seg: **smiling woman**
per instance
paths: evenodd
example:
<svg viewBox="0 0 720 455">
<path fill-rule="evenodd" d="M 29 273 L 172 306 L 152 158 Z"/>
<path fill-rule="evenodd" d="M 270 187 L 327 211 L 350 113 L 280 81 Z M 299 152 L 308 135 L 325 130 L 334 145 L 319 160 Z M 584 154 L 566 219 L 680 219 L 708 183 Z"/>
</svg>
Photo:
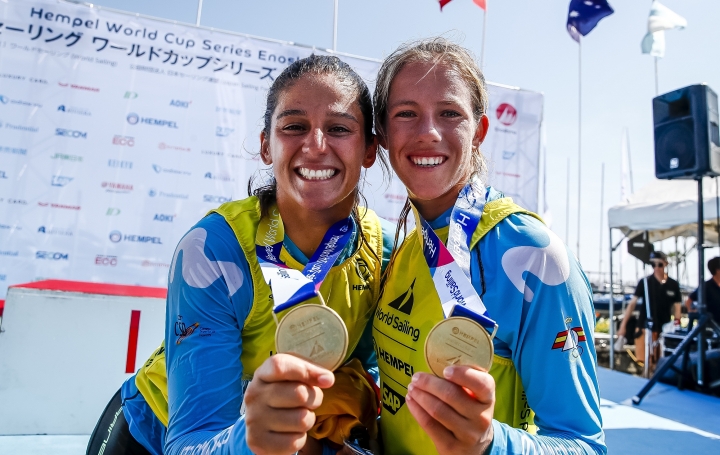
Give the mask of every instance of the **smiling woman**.
<svg viewBox="0 0 720 455">
<path fill-rule="evenodd" d="M 260 137 L 260 157 L 270 167 L 271 179 L 247 199 L 224 203 L 197 223 L 180 241 L 170 267 L 165 342 L 135 375 L 124 384 L 99 421 L 88 448 L 88 454 L 168 454 L 191 453 L 217 454 L 314 453 L 321 453 L 324 444 L 341 444 L 355 426 L 365 426 L 371 435 L 376 434 L 377 397 L 364 371 L 377 371 L 369 324 L 378 297 L 381 271 L 389 259 L 394 231 L 370 211 L 358 205 L 360 172 L 375 162 L 377 144 L 372 130 L 370 93 L 361 78 L 337 57 L 313 56 L 294 62 L 274 82 L 268 94 L 265 126 Z M 291 348 L 298 353 L 307 348 L 306 359 L 331 354 L 344 366 L 333 372 L 294 355 L 277 353 L 275 340 L 291 338 L 296 326 L 289 323 L 289 333 L 275 331 L 296 309 L 325 312 L 344 337 L 346 349 L 313 336 Z M 297 290 L 288 278 L 310 285 Z"/>
<path fill-rule="evenodd" d="M 433 38 L 401 47 L 384 61 L 379 74 L 375 95 L 376 128 L 381 146 L 388 152 L 393 169 L 407 188 L 409 199 L 401 216 L 401 227 L 411 210 L 422 233 L 413 230 L 395 252 L 383 280 L 384 284 L 373 327 L 384 399 L 381 423 L 385 454 L 459 454 L 602 453 L 606 451 L 601 427 L 592 330 L 594 319 L 590 288 L 577 260 L 535 214 L 526 211 L 483 182 L 486 167 L 480 149 L 489 126 L 484 76 L 466 49 L 442 38 Z M 556 339 L 567 333 L 581 334 L 576 342 L 555 348 Z M 404 325 L 388 325 L 389 320 L 404 320 Z"/>
</svg>

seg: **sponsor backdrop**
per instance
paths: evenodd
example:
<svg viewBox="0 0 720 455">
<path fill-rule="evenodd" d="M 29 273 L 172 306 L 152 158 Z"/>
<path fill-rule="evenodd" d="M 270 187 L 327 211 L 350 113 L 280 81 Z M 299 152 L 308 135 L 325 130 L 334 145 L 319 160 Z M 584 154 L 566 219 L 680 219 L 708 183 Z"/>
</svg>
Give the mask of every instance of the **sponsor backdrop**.
<svg viewBox="0 0 720 455">
<path fill-rule="evenodd" d="M 286 66 L 299 58 L 326 51 L 280 42 L 159 21 L 64 2 L 13 0 L 0 2 L 0 299 L 10 284 L 53 278 L 165 287 L 173 251 L 180 238 L 200 217 L 219 204 L 246 196 L 248 179 L 262 168 L 256 156 L 267 88 Z M 482 149 L 490 161 L 490 182 L 526 207 L 537 209 L 538 163 L 543 95 L 491 84 L 491 130 Z M 363 190 L 371 207 L 390 220 L 395 220 L 405 199 L 405 190 L 397 179 L 387 183 L 377 165 L 369 173 Z M 342 55 L 372 85 L 379 65 L 377 61 Z"/>
</svg>

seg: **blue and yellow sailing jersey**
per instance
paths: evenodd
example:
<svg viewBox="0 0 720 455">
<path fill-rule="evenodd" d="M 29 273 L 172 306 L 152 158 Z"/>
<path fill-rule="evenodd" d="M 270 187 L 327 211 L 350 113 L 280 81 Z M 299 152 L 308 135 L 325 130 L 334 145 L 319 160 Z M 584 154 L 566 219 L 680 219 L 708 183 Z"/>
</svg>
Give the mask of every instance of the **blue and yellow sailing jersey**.
<svg viewBox="0 0 720 455">
<path fill-rule="evenodd" d="M 493 425 L 494 436 L 490 454 L 593 454 L 606 452 L 601 424 L 596 368 L 596 355 L 592 340 L 594 317 L 589 284 L 578 263 L 558 238 L 538 219 L 490 187 L 481 220 L 471 240 L 471 281 L 499 328 L 494 339 L 495 355 L 490 373 L 497 383 Z M 444 317 L 417 232 L 413 230 L 399 249 L 386 281 L 373 321 L 373 333 L 380 371 L 383 407 L 380 421 L 385 455 L 437 454 L 432 441 L 417 423 L 407 408 L 405 398 L 412 375 L 417 372 L 429 372 L 424 355 L 424 344 L 430 329 Z M 447 240 L 450 210 L 429 224 L 443 241 Z"/>
<path fill-rule="evenodd" d="M 156 380 L 159 385 L 147 399 L 139 392 L 135 375 L 125 382 L 121 391 L 124 402 L 124 413 L 133 437 L 153 454 L 250 454 L 246 446 L 244 420 L 238 416 L 245 388 L 255 368 L 273 353 L 274 339 L 274 324 L 267 299 L 270 289 L 255 289 L 266 285 L 260 276 L 254 251 L 254 238 L 259 212 L 255 197 L 227 204 L 201 220 L 184 236 L 177 248 L 170 271 L 167 305 L 166 342 L 167 386 Z M 359 359 L 367 371 L 376 372 L 376 360 L 372 344 L 369 320 L 372 315 L 378 292 L 380 271 L 389 259 L 394 235 L 394 227 L 368 211 L 361 224 L 366 241 L 360 246 L 355 225 L 355 235 L 336 262 L 320 290 L 326 301 L 347 321 L 352 357 Z M 309 259 L 285 236 L 283 260 L 290 267 L 301 268 Z M 164 426 L 169 419 L 169 432 Z"/>
</svg>

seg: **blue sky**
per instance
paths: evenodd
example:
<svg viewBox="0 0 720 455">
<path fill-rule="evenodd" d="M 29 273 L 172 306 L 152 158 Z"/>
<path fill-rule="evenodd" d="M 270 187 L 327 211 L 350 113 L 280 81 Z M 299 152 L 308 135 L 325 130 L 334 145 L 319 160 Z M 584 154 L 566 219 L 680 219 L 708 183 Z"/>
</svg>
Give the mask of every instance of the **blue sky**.
<svg viewBox="0 0 720 455">
<path fill-rule="evenodd" d="M 599 269 L 601 165 L 605 163 L 605 209 L 620 201 L 620 152 L 622 129 L 629 128 L 635 190 L 654 179 L 654 161 L 651 101 L 655 94 L 652 57 L 640 54 L 640 43 L 646 30 L 650 0 L 610 0 L 616 13 L 602 21 L 583 41 L 582 222 L 580 259 L 585 269 L 592 272 Z M 486 40 L 485 73 L 488 80 L 544 93 L 548 159 L 548 202 L 553 215 L 553 230 L 575 250 L 577 240 L 578 72 L 578 46 L 568 35 L 565 28 L 569 0 L 488 0 L 489 11 Z M 483 21 L 482 11 L 469 0 L 453 0 L 441 14 L 436 0 L 339 0 L 338 51 L 381 59 L 404 41 L 445 33 L 480 56 Z M 204 0 L 201 25 L 216 28 L 328 48 L 332 46 L 333 0 L 265 0 Z M 659 93 L 704 81 L 720 92 L 720 61 L 716 55 L 720 42 L 720 2 L 704 0 L 664 0 L 663 4 L 689 20 L 686 30 L 666 32 L 667 49 L 665 58 L 659 61 Z M 96 0 L 94 4 L 194 24 L 197 10 L 197 0 Z M 569 157 L 571 170 L 569 236 L 565 228 L 566 170 Z M 608 271 L 606 214 L 603 223 L 603 270 Z M 624 266 L 626 278 L 635 278 L 634 267 L 629 259 Z"/>
</svg>

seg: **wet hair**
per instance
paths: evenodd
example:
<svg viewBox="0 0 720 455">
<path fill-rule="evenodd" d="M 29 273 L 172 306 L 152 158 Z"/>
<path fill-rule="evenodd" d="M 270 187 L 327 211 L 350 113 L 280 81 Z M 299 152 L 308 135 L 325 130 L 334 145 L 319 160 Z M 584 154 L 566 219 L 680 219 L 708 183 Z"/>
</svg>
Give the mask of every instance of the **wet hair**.
<svg viewBox="0 0 720 455">
<path fill-rule="evenodd" d="M 434 66 L 445 65 L 451 68 L 465 83 L 471 94 L 474 121 L 478 124 L 490 105 L 484 75 L 476 63 L 472 54 L 465 48 L 443 37 L 434 37 L 403 44 L 385 59 L 380 68 L 374 93 L 375 131 L 380 137 L 385 137 L 387 119 L 388 103 L 392 81 L 406 65 L 414 63 L 430 63 Z M 474 171 L 473 176 L 483 177 L 487 171 L 487 164 L 479 149 L 474 149 L 472 158 Z M 381 149 L 379 156 L 385 158 L 386 151 Z"/>
<path fill-rule="evenodd" d="M 720 257 L 716 257 L 711 259 L 710 259 L 707 264 L 708 269 L 713 276 L 714 276 L 717 270 L 720 269 Z"/>
<path fill-rule="evenodd" d="M 484 76 L 471 53 L 463 47 L 443 37 L 433 37 L 403 44 L 385 59 L 380 68 L 374 93 L 375 131 L 381 137 L 386 137 L 386 126 L 388 118 L 388 104 L 392 82 L 404 67 L 414 63 L 429 63 L 434 66 L 443 65 L 449 67 L 466 85 L 470 93 L 473 116 L 476 125 L 480 123 L 482 116 L 486 114 L 489 104 L 489 98 Z M 390 272 L 394 263 L 401 229 L 407 237 L 407 218 L 411 210 L 409 198 L 400 213 L 396 233 L 393 254 L 383 277 L 383 283 Z M 479 148 L 471 150 L 473 173 L 471 178 L 484 179 L 487 173 L 487 163 Z M 482 287 L 481 298 L 486 290 L 482 261 L 479 257 Z M 378 156 L 387 161 L 387 151 L 380 146 Z"/>
<path fill-rule="evenodd" d="M 363 130 L 366 145 L 371 144 L 374 139 L 373 126 L 373 108 L 371 94 L 364 80 L 346 63 L 335 56 L 317 55 L 313 54 L 308 57 L 297 60 L 284 69 L 280 75 L 275 79 L 267 94 L 263 131 L 268 137 L 271 135 L 272 119 L 280 99 L 284 92 L 290 89 L 298 80 L 307 75 L 311 76 L 332 75 L 343 84 L 353 90 L 357 97 L 357 101 L 363 117 Z M 277 182 L 271 169 L 267 169 L 266 183 L 256 187 L 257 176 L 251 177 L 248 183 L 248 194 L 258 197 L 262 216 L 266 216 L 271 206 L 275 203 L 277 194 Z M 361 199 L 365 207 L 368 206 L 361 192 L 358 188 L 351 215 L 357 224 L 359 235 L 358 248 L 365 239 L 361 227 L 361 219 L 358 209 Z M 389 166 L 384 156 L 378 158 L 385 174 L 389 171 Z"/>
<path fill-rule="evenodd" d="M 297 60 L 288 66 L 274 81 L 267 94 L 263 131 L 268 137 L 271 133 L 272 117 L 278 105 L 281 95 L 305 75 L 332 75 L 354 90 L 357 95 L 359 107 L 363 116 L 363 131 L 365 136 L 366 144 L 370 144 L 374 138 L 372 116 L 372 101 L 369 89 L 363 79 L 346 63 L 334 56 L 317 55 L 313 54 L 308 57 Z M 267 214 L 267 210 L 276 200 L 277 183 L 270 169 L 268 172 L 267 184 L 255 187 L 256 175 L 251 178 L 248 184 L 248 195 L 254 195 L 258 197 L 263 215 Z M 385 158 L 381 156 L 381 166 L 387 167 Z"/>
</svg>

